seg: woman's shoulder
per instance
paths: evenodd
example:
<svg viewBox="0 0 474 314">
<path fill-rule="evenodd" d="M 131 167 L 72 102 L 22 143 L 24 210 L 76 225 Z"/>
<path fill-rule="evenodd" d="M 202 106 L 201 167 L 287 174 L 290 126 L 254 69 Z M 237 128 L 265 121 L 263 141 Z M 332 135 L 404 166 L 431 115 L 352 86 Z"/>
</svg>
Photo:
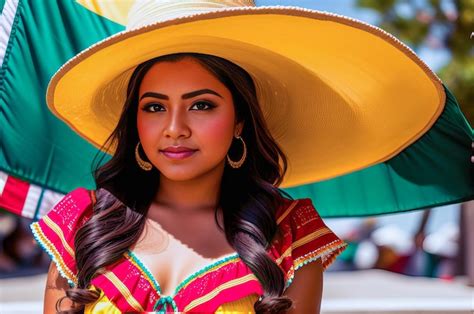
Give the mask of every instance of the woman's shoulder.
<svg viewBox="0 0 474 314">
<path fill-rule="evenodd" d="M 78 187 L 66 194 L 43 216 L 37 221 L 29 224 L 35 239 L 38 243 L 49 255 L 63 277 L 66 278 L 71 286 L 75 285 L 76 279 L 76 274 L 74 238 L 78 229 L 92 216 L 95 199 L 95 191 L 87 189 L 83 187 Z"/>
<path fill-rule="evenodd" d="M 72 190 L 63 196 L 46 214 L 50 219 L 52 215 L 56 216 L 60 216 L 63 220 L 76 218 L 76 216 L 88 214 L 92 208 L 91 206 L 95 201 L 95 190 L 90 190 L 83 187 L 79 187 Z"/>
<path fill-rule="evenodd" d="M 313 218 L 319 217 L 319 214 L 314 206 L 311 198 L 301 198 L 295 199 L 284 197 L 282 197 L 280 205 L 276 213 L 277 223 L 279 225 L 283 223 L 290 223 L 294 222 L 299 218 Z"/>
</svg>

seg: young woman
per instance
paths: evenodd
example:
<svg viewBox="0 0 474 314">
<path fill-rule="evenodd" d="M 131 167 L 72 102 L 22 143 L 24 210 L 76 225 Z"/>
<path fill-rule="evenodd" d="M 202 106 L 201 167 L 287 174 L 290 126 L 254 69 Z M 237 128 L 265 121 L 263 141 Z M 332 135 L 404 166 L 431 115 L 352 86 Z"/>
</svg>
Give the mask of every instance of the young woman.
<svg viewBox="0 0 474 314">
<path fill-rule="evenodd" d="M 45 297 L 45 312 L 64 311 L 68 308 L 88 313 L 157 310 L 224 312 L 228 311 L 318 313 L 321 304 L 323 272 L 346 245 L 327 227 L 315 210 L 310 199 L 292 200 L 277 187 L 286 171 L 286 158 L 268 130 L 256 97 L 255 87 L 249 74 L 238 66 L 222 58 L 202 54 L 182 53 L 155 58 L 139 65 L 132 74 L 127 90 L 127 98 L 119 122 L 110 139 L 118 145 L 113 158 L 96 171 L 97 192 L 80 188 L 69 193 L 52 211 L 33 226 L 38 239 L 49 239 L 42 243 L 53 255 Z M 294 271 L 313 261 L 295 275 Z M 67 294 L 69 303 L 61 302 Z M 70 289 L 67 279 L 75 286 Z"/>
<path fill-rule="evenodd" d="M 154 311 L 169 312 L 197 312 L 318 313 L 321 305 L 323 271 L 347 245 L 325 225 L 310 198 L 293 199 L 279 188 L 319 181 L 352 172 L 389 159 L 420 136 L 440 113 L 447 98 L 441 81 L 407 46 L 380 29 L 342 16 L 292 7 L 257 7 L 249 0 L 217 1 L 136 1 L 127 16 L 127 29 L 87 49 L 70 60 L 54 75 L 48 88 L 48 108 L 81 136 L 113 157 L 94 171 L 96 189 L 77 188 L 66 195 L 47 215 L 31 226 L 36 238 L 52 257 L 45 298 L 45 312 L 113 313 Z"/>
</svg>

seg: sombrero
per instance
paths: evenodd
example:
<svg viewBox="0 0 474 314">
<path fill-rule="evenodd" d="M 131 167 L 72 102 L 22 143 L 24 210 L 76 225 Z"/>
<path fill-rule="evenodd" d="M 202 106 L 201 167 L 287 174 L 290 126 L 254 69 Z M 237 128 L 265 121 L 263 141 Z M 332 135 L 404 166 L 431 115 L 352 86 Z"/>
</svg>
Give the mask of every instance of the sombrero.
<svg viewBox="0 0 474 314">
<path fill-rule="evenodd" d="M 128 10 L 126 30 L 109 37 L 84 50 L 64 64 L 51 79 L 47 93 L 47 104 L 51 111 L 95 147 L 100 148 L 116 125 L 124 102 L 127 82 L 135 66 L 154 57 L 179 52 L 196 52 L 220 56 L 233 62 L 245 69 L 252 77 L 256 85 L 258 99 L 271 132 L 288 157 L 289 167 L 281 187 L 290 187 L 332 178 L 374 165 L 392 158 L 428 131 L 442 112 L 446 97 L 441 80 L 413 51 L 394 36 L 377 27 L 352 18 L 332 13 L 288 6 L 255 6 L 252 1 L 198 1 L 185 0 L 181 1 L 136 1 Z M 115 146 L 106 152 L 113 155 Z"/>
</svg>

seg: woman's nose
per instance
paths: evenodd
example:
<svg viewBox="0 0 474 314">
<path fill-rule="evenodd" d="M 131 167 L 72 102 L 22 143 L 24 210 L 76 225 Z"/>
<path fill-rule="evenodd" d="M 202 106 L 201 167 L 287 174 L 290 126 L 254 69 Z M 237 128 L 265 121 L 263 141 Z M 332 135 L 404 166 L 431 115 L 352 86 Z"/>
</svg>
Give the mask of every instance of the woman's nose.
<svg viewBox="0 0 474 314">
<path fill-rule="evenodd" d="M 170 110 L 168 116 L 164 130 L 164 136 L 174 138 L 185 137 L 189 137 L 191 132 L 185 114 L 187 113 L 183 110 Z"/>
</svg>

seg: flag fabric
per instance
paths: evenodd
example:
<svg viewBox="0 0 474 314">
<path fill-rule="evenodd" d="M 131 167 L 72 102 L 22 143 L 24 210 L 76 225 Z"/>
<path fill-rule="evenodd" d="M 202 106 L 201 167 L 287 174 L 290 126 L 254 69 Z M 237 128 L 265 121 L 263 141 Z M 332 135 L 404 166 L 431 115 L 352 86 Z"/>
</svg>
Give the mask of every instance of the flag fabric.
<svg viewBox="0 0 474 314">
<path fill-rule="evenodd" d="M 18 179 L 0 171 L 0 208 L 6 209 L 10 212 L 26 218 L 38 219 L 52 208 L 65 194 L 55 192 L 34 184 Z"/>
<path fill-rule="evenodd" d="M 0 1 L 2 12 L 0 19 L 0 124 L 1 128 L 0 173 L 0 208 L 31 218 L 38 218 L 46 211 L 64 194 L 79 186 L 94 189 L 95 185 L 92 175 L 92 160 L 98 151 L 48 111 L 45 100 L 46 89 L 49 80 L 62 64 L 77 53 L 94 43 L 123 29 L 127 10 L 134 1 L 54 0 L 35 1 L 19 0 Z M 444 86 L 447 95 L 444 111 L 432 127 L 415 142 L 390 160 L 349 174 L 321 182 L 286 189 L 294 198 L 311 197 L 322 217 L 354 217 L 399 212 L 468 201 L 474 198 L 474 175 L 470 161 L 471 143 L 474 139 L 473 131 L 460 109 L 454 95 Z"/>
</svg>

